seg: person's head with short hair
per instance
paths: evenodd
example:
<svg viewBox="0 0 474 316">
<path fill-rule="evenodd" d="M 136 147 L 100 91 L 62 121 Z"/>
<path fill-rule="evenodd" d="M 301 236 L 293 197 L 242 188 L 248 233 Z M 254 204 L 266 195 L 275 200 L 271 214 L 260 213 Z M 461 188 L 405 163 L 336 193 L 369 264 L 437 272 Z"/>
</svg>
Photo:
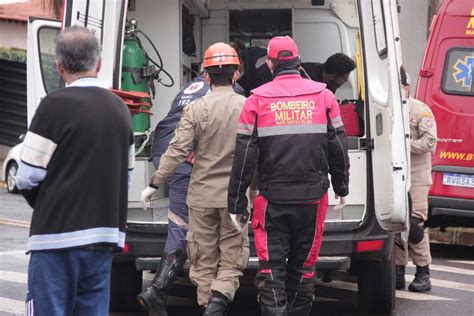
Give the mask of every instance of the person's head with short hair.
<svg viewBox="0 0 474 316">
<path fill-rule="evenodd" d="M 271 72 L 274 76 L 278 74 L 283 71 L 298 71 L 300 64 L 300 57 L 298 48 L 296 44 L 293 39 L 289 36 L 278 36 L 272 38 L 269 42 L 267 52 L 267 65 Z"/>
<path fill-rule="evenodd" d="M 410 97 L 411 79 L 409 74 L 406 70 L 403 65 L 402 65 L 400 69 L 401 84 L 402 88 L 402 93 L 404 94 L 405 98 L 409 98 Z"/>
<path fill-rule="evenodd" d="M 205 70 L 205 77 L 212 87 L 227 86 L 233 86 L 240 76 L 239 73 L 238 68 L 240 64 L 239 58 L 235 49 L 228 44 L 224 43 L 215 43 L 206 50 L 204 55 L 203 66 Z"/>
<path fill-rule="evenodd" d="M 73 26 L 68 28 L 67 28 L 58 35 L 55 40 L 56 44 L 56 64 L 59 72 L 65 81 L 68 83 L 82 77 L 88 76 L 95 77 L 100 69 L 101 63 L 100 57 L 101 51 L 101 47 L 99 42 L 93 31 L 83 27 L 77 26 Z"/>
<path fill-rule="evenodd" d="M 348 56 L 342 53 L 337 53 L 330 56 L 326 61 L 323 66 L 323 81 L 329 89 L 334 91 L 341 86 L 347 81 L 350 74 L 356 67 L 356 64 L 354 60 Z"/>
<path fill-rule="evenodd" d="M 245 73 L 245 65 L 243 57 L 243 52 L 245 49 L 245 45 L 239 41 L 237 40 L 235 40 L 231 42 L 230 41 L 229 45 L 234 48 L 238 56 L 239 60 L 240 63 L 238 68 L 239 72 L 239 80 Z"/>
</svg>

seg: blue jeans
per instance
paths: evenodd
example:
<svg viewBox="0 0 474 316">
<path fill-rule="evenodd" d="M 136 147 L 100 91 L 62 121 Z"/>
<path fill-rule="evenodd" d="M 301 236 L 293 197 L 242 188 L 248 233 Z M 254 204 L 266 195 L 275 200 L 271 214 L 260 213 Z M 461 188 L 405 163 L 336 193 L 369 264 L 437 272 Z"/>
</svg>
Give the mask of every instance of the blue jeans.
<svg viewBox="0 0 474 316">
<path fill-rule="evenodd" d="M 112 258 L 112 250 L 76 248 L 72 249 L 48 251 L 31 251 L 28 273 L 28 288 L 26 306 L 26 315 L 44 316 L 66 316 L 70 315 L 81 316 L 105 316 L 109 315 L 110 277 Z"/>
</svg>

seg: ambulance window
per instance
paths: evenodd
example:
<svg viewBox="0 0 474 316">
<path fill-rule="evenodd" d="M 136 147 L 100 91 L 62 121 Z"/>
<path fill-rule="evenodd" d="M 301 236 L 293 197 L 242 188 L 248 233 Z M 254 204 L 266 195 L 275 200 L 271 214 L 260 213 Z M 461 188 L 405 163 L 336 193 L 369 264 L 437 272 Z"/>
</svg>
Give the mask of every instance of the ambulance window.
<svg viewBox="0 0 474 316">
<path fill-rule="evenodd" d="M 385 21 L 384 23 L 382 4 L 380 0 L 372 0 L 372 8 L 374 20 L 374 24 L 376 40 L 377 51 L 380 56 L 386 53 L 387 49 L 386 35 L 385 30 Z"/>
<path fill-rule="evenodd" d="M 38 32 L 38 46 L 40 59 L 41 71 L 42 78 L 46 93 L 49 93 L 61 87 L 62 81 L 60 76 L 56 68 L 55 63 L 55 38 L 60 33 L 58 29 L 46 27 L 41 27 Z"/>
<path fill-rule="evenodd" d="M 473 77 L 474 71 L 474 48 L 453 48 L 448 51 L 445 63 L 443 74 L 442 88 L 445 93 L 451 94 L 474 96 L 474 91 Z"/>
</svg>

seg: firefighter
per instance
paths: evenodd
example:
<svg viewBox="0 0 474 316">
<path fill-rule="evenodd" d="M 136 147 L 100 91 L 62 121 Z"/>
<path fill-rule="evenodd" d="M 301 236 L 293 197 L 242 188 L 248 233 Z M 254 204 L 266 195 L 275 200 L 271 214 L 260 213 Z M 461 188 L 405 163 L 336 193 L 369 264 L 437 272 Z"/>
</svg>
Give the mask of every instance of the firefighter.
<svg viewBox="0 0 474 316">
<path fill-rule="evenodd" d="M 328 89 L 335 93 L 337 89 L 347 81 L 351 72 L 356 68 L 356 64 L 352 58 L 342 53 L 337 53 L 332 55 L 326 60 L 324 64 L 310 62 L 302 63 L 302 72 L 310 78 L 315 81 L 321 82 L 326 84 Z"/>
<path fill-rule="evenodd" d="M 142 307 L 154 311 L 160 315 L 166 316 L 166 295 L 186 261 L 186 236 L 188 229 L 188 208 L 186 204 L 186 200 L 192 168 L 192 162 L 194 154 L 190 149 L 190 154 L 187 160 L 179 165 L 171 176 L 167 180 L 169 188 L 168 232 L 163 255 L 150 287 L 138 296 L 138 302 Z M 165 152 L 174 134 L 176 128 L 182 115 L 183 109 L 186 105 L 202 97 L 210 91 L 210 85 L 206 80 L 203 71 L 201 74 L 183 88 L 174 99 L 169 112 L 166 117 L 157 124 L 154 135 L 154 140 L 150 159 L 158 169 L 161 157 Z M 233 90 L 240 95 L 245 95 L 243 88 L 236 83 Z M 240 58 L 239 74 L 244 72 L 242 60 Z"/>
<path fill-rule="evenodd" d="M 211 92 L 189 104 L 183 109 L 183 115 L 167 150 L 161 157 L 159 166 L 152 177 L 150 185 L 142 192 L 142 201 L 147 207 L 153 194 L 175 170 L 178 165 L 186 160 L 191 146 L 195 147 L 195 158 L 186 202 L 189 208 L 189 230 L 186 235 L 188 256 L 191 263 L 190 278 L 197 286 L 198 304 L 204 308 L 204 315 L 225 315 L 239 285 L 239 278 L 246 266 L 249 254 L 247 230 L 238 231 L 232 224 L 227 209 L 227 189 L 235 146 L 235 137 L 239 122 L 239 115 L 246 98 L 234 92 L 233 86 L 239 77 L 239 59 L 236 52 L 229 44 L 217 43 L 208 48 L 204 55 L 203 66 L 205 70 L 204 76 L 211 86 Z"/>
<path fill-rule="evenodd" d="M 437 140 L 436 123 L 435 119 L 431 110 L 427 105 L 411 97 L 410 96 L 410 79 L 407 72 L 402 71 L 402 83 L 405 95 L 409 103 L 410 134 L 411 154 L 411 183 L 410 194 L 412 203 L 409 227 L 409 234 L 408 241 L 397 235 L 396 250 L 396 289 L 405 289 L 405 267 L 408 261 L 409 253 L 416 267 L 415 277 L 408 289 L 414 292 L 422 292 L 429 291 L 431 288 L 429 264 L 432 260 L 430 252 L 429 237 L 423 226 L 428 217 L 428 203 L 427 199 L 430 186 L 432 184 L 431 171 L 431 154 L 435 152 Z"/>
<path fill-rule="evenodd" d="M 256 249 L 259 259 L 259 269 L 255 282 L 259 292 L 258 298 L 261 305 L 262 315 L 309 315 L 314 297 L 315 267 L 319 253 L 328 202 L 328 170 L 331 174 L 333 189 L 340 200 L 336 208 L 343 208 L 348 194 L 349 168 L 347 141 L 335 96 L 324 84 L 302 78 L 299 72 L 300 60 L 298 48 L 290 36 L 271 38 L 266 62 L 274 77 L 272 81 L 253 90 L 241 113 L 234 160 L 229 185 L 228 208 L 235 227 L 241 227 L 245 221 L 242 215 L 247 208 L 246 190 L 251 182 L 255 166 L 254 161 L 258 158 L 258 187 L 259 193 L 254 202 L 251 226 L 254 232 Z"/>
</svg>

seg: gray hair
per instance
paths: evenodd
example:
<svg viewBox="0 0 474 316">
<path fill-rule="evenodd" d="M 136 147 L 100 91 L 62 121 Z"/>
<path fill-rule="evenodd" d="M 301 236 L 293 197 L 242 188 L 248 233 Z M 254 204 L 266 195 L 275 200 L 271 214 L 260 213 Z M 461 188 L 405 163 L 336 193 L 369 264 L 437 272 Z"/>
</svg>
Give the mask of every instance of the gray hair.
<svg viewBox="0 0 474 316">
<path fill-rule="evenodd" d="M 76 26 L 68 27 L 58 35 L 55 40 L 56 44 L 56 58 L 59 64 L 63 66 L 66 72 L 72 74 L 86 72 L 94 70 L 101 52 L 101 47 L 93 31 L 84 27 Z"/>
</svg>

